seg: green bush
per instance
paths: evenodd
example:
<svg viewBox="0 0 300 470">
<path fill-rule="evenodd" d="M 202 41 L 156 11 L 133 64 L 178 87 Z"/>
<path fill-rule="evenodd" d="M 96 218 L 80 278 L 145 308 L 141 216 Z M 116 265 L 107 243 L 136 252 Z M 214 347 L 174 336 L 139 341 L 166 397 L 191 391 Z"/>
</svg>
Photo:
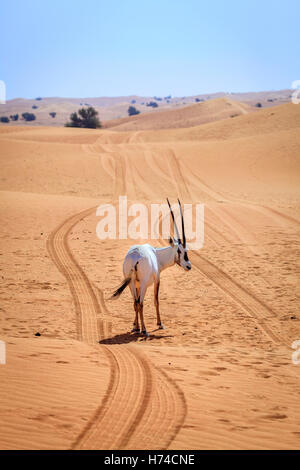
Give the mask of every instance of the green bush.
<svg viewBox="0 0 300 470">
<path fill-rule="evenodd" d="M 158 107 L 158 103 L 154 102 L 155 101 L 150 101 L 150 102 L 146 104 L 146 106 L 155 108 Z"/>
<path fill-rule="evenodd" d="M 36 119 L 36 116 L 32 113 L 26 112 L 22 114 L 22 118 L 26 121 L 32 121 Z"/>
<path fill-rule="evenodd" d="M 56 116 L 56 112 L 50 112 L 49 115 L 53 118 L 57 117 Z"/>
<path fill-rule="evenodd" d="M 101 128 L 101 123 L 98 118 L 98 113 L 93 107 L 89 107 L 87 108 L 82 108 L 78 110 L 78 115 L 76 111 L 70 115 L 70 121 L 65 124 L 65 127 L 92 128 L 94 129 L 98 128 Z"/>
<path fill-rule="evenodd" d="M 4 116 L 0 117 L 0 122 L 5 123 L 9 123 L 10 120 L 9 119 L 7 116 Z"/>
<path fill-rule="evenodd" d="M 136 115 L 140 113 L 139 109 L 138 111 L 134 106 L 129 106 L 128 110 L 128 114 L 129 116 Z"/>
</svg>

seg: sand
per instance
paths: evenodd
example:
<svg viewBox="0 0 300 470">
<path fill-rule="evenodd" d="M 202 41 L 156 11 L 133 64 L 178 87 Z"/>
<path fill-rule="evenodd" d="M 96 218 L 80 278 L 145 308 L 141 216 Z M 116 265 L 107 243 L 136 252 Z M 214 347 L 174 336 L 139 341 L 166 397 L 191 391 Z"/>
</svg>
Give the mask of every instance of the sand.
<svg viewBox="0 0 300 470">
<path fill-rule="evenodd" d="M 258 110 L 243 103 L 235 102 L 228 98 L 220 98 L 182 107 L 158 112 L 154 115 L 153 113 L 144 113 L 121 119 L 116 119 L 104 122 L 104 128 L 110 128 L 117 131 L 146 130 L 193 127 L 202 124 L 221 120 L 230 117 L 234 117 Z"/>
<path fill-rule="evenodd" d="M 300 449 L 300 366 L 292 363 L 292 341 L 300 340 L 299 291 L 299 259 L 300 107 L 291 103 L 191 127 L 192 116 L 185 116 L 178 129 L 178 114 L 169 115 L 169 129 L 159 129 L 155 115 L 149 127 L 137 131 L 110 129 L 96 130 L 44 127 L 0 127 L 1 167 L 1 290 L 0 339 L 7 343 L 7 364 L 0 367 L 0 449 Z M 202 249 L 189 253 L 193 268 L 188 274 L 177 266 L 162 272 L 160 293 L 161 317 L 167 329 L 157 331 L 152 288 L 147 293 L 144 310 L 146 324 L 150 335 L 148 339 L 130 333 L 134 314 L 129 290 L 113 303 L 109 297 L 122 278 L 122 260 L 134 240 L 99 240 L 96 235 L 96 206 L 105 203 L 117 203 L 119 195 L 127 195 L 129 202 L 162 203 L 167 195 L 174 202 L 178 196 L 183 203 L 205 203 L 205 242 Z M 156 240 L 153 245 L 163 246 L 166 241 Z"/>
</svg>

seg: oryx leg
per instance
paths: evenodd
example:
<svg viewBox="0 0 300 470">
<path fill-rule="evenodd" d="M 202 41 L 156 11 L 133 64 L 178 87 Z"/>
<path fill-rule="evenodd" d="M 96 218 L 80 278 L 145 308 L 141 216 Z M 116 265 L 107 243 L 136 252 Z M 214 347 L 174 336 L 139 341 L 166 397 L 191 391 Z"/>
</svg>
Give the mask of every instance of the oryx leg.
<svg viewBox="0 0 300 470">
<path fill-rule="evenodd" d="M 134 282 L 130 284 L 130 288 L 134 301 L 135 318 L 133 323 L 133 327 L 131 331 L 131 332 L 135 332 L 139 333 L 140 332 L 139 323 L 139 314 L 138 299 L 140 294 L 140 290 L 139 287 L 137 288 Z"/>
<path fill-rule="evenodd" d="M 146 292 L 147 287 L 143 286 L 141 286 L 140 290 L 140 294 L 138 300 L 138 305 L 140 318 L 142 334 L 146 336 L 150 336 L 149 335 L 147 332 L 146 327 L 144 322 L 143 311 L 143 303 Z"/>
<path fill-rule="evenodd" d="M 158 325 L 160 329 L 165 329 L 165 328 L 161 321 L 159 307 L 159 293 L 160 281 L 158 281 L 154 283 L 154 302 L 156 309 L 157 321 L 157 325 Z"/>
</svg>

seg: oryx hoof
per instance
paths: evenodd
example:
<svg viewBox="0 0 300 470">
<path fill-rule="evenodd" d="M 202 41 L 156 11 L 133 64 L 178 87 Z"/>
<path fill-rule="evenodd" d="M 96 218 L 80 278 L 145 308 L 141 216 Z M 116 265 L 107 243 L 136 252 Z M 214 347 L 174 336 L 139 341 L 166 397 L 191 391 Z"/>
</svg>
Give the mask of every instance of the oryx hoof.
<svg viewBox="0 0 300 470">
<path fill-rule="evenodd" d="M 136 333 L 140 333 L 140 328 L 133 327 L 131 331 L 131 332 Z"/>
<path fill-rule="evenodd" d="M 142 335 L 146 337 L 149 337 L 149 334 L 146 330 L 142 330 Z"/>
<path fill-rule="evenodd" d="M 167 328 L 165 327 L 162 323 L 158 325 L 159 329 L 163 329 L 163 330 Z"/>
</svg>

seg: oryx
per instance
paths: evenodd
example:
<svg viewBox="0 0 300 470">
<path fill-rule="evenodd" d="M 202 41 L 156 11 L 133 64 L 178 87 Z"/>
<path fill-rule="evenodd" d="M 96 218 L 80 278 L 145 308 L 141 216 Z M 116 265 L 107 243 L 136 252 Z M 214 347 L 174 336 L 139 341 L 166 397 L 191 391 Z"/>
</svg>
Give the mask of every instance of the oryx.
<svg viewBox="0 0 300 470">
<path fill-rule="evenodd" d="M 125 288 L 129 285 L 134 301 L 135 318 L 131 332 L 140 333 L 139 320 L 140 315 L 141 328 L 143 335 L 148 336 L 145 325 L 143 315 L 143 303 L 147 288 L 154 283 L 154 301 L 156 309 L 157 319 L 157 324 L 160 329 L 164 329 L 160 316 L 159 307 L 159 299 L 160 273 L 165 269 L 172 266 L 176 263 L 187 271 L 191 269 L 191 265 L 187 251 L 182 208 L 178 198 L 178 202 L 181 216 L 182 236 L 181 240 L 175 219 L 174 214 L 168 199 L 167 199 L 173 222 L 177 238 L 169 237 L 169 246 L 162 248 L 155 248 L 148 244 L 131 246 L 123 262 L 123 268 L 124 280 L 120 287 L 113 293 L 112 298 L 118 298 Z"/>
</svg>

